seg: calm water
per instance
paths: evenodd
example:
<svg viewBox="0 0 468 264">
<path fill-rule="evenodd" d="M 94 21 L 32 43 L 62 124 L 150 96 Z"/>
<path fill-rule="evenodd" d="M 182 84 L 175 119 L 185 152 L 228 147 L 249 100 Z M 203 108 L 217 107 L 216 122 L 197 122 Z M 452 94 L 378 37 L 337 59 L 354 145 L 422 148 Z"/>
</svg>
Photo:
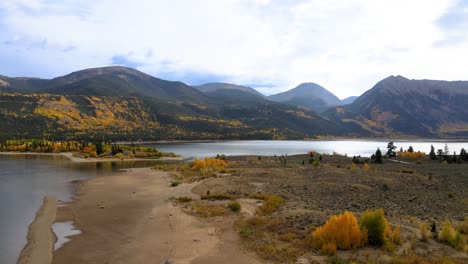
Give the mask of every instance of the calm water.
<svg viewBox="0 0 468 264">
<path fill-rule="evenodd" d="M 42 203 L 42 199 L 46 195 L 54 196 L 61 200 L 66 201 L 71 200 L 73 192 L 71 181 L 84 179 L 101 175 L 111 175 L 121 168 L 150 166 L 155 163 L 141 162 L 116 162 L 94 163 L 73 163 L 61 157 L 57 156 L 22 155 L 0 155 L 0 263 L 4 264 L 15 263 L 22 249 L 26 242 L 27 228 L 34 218 L 37 210 Z"/>
<path fill-rule="evenodd" d="M 165 152 L 173 152 L 181 155 L 187 158 L 213 156 L 217 154 L 234 155 L 281 155 L 286 154 L 290 155 L 307 153 L 309 151 L 316 151 L 320 153 L 327 153 L 332 154 L 334 151 L 341 154 L 346 154 L 349 156 L 371 156 L 379 147 L 385 154 L 388 141 L 341 140 L 337 141 L 226 141 L 203 143 L 181 143 L 159 144 L 153 144 L 154 147 Z M 421 151 L 429 153 L 431 144 L 437 149 L 443 149 L 446 142 L 441 141 L 423 142 L 425 141 L 393 141 L 398 148 L 402 147 L 406 150 L 411 145 L 415 151 Z M 459 153 L 461 148 L 468 150 L 468 142 L 447 142 L 447 144 L 451 152 L 455 151 Z"/>
</svg>

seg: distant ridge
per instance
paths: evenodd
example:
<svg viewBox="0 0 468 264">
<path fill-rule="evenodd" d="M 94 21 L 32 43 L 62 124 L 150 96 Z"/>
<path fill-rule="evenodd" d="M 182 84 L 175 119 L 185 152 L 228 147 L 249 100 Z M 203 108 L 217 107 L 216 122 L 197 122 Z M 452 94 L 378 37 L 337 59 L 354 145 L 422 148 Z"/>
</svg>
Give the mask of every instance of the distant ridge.
<svg viewBox="0 0 468 264">
<path fill-rule="evenodd" d="M 352 126 L 357 126 L 379 136 L 398 135 L 409 135 L 427 137 L 468 137 L 468 81 L 411 80 L 401 76 L 389 76 L 379 82 L 371 89 L 358 98 L 351 104 L 329 110 L 325 115 L 332 119 Z"/>
<path fill-rule="evenodd" d="M 336 106 L 342 104 L 338 97 L 321 86 L 315 83 L 303 83 L 288 91 L 269 96 L 268 98 L 273 101 L 299 106 L 305 107 L 320 113 L 326 110 L 331 107 Z"/>
</svg>

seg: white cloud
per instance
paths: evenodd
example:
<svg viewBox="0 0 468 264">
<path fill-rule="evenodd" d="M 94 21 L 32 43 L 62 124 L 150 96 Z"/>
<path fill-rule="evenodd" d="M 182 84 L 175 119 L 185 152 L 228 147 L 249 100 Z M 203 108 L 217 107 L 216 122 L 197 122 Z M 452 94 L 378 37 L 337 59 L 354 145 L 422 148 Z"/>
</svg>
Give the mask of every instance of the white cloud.
<svg viewBox="0 0 468 264">
<path fill-rule="evenodd" d="M 420 0 L 408 1 L 359 0 L 351 1 L 329 0 L 301 1 L 246 0 L 166 1 L 137 0 L 133 1 L 89 0 L 72 1 L 28 0 L 17 1 L 5 0 L 0 4 L 0 28 L 5 34 L 0 35 L 0 42 L 11 43 L 0 45 L 0 56 L 11 58 L 18 57 L 18 61 L 28 63 L 28 71 L 22 74 L 21 67 L 7 69 L 0 65 L 0 70 L 25 75 L 33 72 L 32 67 L 51 75 L 64 74 L 72 70 L 109 64 L 112 57 L 124 55 L 129 59 L 145 65 L 139 68 L 157 76 L 165 72 L 204 72 L 208 75 L 227 76 L 225 82 L 275 84 L 274 88 L 259 88 L 264 93 L 274 93 L 291 88 L 302 82 L 316 82 L 342 97 L 361 94 L 379 80 L 392 74 L 399 74 L 412 78 L 468 79 L 464 67 L 468 40 L 463 39 L 467 31 L 457 32 L 439 27 L 436 21 L 457 3 L 451 0 L 427 1 Z M 449 33 L 458 37 L 455 45 L 434 45 L 446 40 Z M 42 43 L 44 47 L 40 48 L 33 43 Z"/>
</svg>

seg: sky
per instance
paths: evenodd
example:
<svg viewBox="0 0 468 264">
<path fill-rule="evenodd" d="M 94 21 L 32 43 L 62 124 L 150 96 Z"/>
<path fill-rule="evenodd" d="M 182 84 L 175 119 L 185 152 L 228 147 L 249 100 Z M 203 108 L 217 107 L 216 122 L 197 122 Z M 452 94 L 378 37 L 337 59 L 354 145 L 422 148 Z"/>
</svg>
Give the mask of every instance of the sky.
<svg viewBox="0 0 468 264">
<path fill-rule="evenodd" d="M 362 94 L 382 79 L 392 75 L 401 75 L 413 79 L 468 80 L 468 0 L 276 0 L 131 0 L 0 0 L 0 74 L 10 76 L 25 76 L 51 78 L 86 68 L 116 65 L 132 67 L 162 79 L 183 81 L 188 84 L 197 85 L 209 82 L 225 82 L 250 86 L 267 95 L 291 89 L 303 82 L 316 82 L 341 98 Z"/>
</svg>

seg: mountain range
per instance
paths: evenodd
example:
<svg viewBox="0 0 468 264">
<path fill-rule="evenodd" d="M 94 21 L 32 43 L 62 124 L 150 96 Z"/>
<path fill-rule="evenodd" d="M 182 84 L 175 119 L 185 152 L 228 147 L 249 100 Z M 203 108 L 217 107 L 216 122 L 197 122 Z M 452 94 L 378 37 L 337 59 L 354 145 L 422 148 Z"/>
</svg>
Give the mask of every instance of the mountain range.
<svg viewBox="0 0 468 264">
<path fill-rule="evenodd" d="M 111 140 L 142 139 L 150 140 L 167 139 L 295 139 L 314 138 L 323 136 L 340 137 L 387 137 L 391 136 L 442 137 L 468 137 L 468 82 L 456 82 L 421 80 L 410 80 L 400 76 L 391 76 L 379 82 L 371 89 L 359 97 L 352 97 L 341 100 L 316 83 L 304 83 L 288 91 L 267 97 L 250 87 L 224 83 L 210 83 L 198 86 L 190 86 L 181 82 L 166 81 L 128 67 L 112 66 L 82 70 L 52 79 L 0 77 L 0 137 L 26 137 L 63 139 L 104 138 Z"/>
</svg>

